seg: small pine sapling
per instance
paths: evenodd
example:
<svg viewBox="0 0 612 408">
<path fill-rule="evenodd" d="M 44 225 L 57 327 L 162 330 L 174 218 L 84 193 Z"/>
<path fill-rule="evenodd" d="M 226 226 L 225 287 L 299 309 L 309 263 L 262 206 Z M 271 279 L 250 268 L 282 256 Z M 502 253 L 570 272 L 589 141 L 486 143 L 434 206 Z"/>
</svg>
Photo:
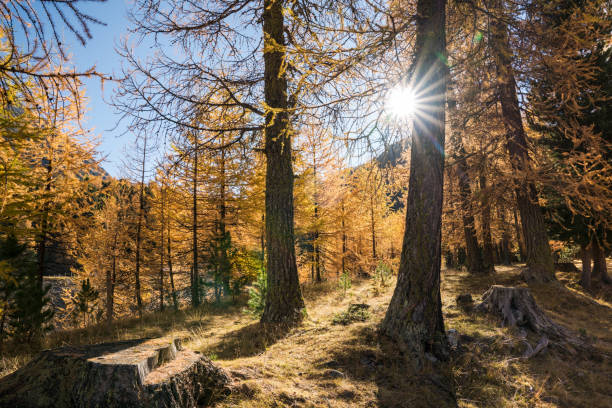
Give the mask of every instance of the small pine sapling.
<svg viewBox="0 0 612 408">
<path fill-rule="evenodd" d="M 260 317 L 263 313 L 265 304 L 265 300 L 267 291 L 267 276 L 266 271 L 262 269 L 253 285 L 249 290 L 249 299 L 247 305 L 247 312 L 256 317 Z"/>
<path fill-rule="evenodd" d="M 340 290 L 341 288 L 343 292 L 343 296 L 346 296 L 347 290 L 351 288 L 352 284 L 351 278 L 349 273 L 345 270 L 341 275 L 339 279 L 339 284 Z"/>
<path fill-rule="evenodd" d="M 75 321 L 78 316 L 82 314 L 84 327 L 86 327 L 88 323 L 88 316 L 92 314 L 97 306 L 97 301 L 100 293 L 91 286 L 89 278 L 81 281 L 81 288 L 73 300 L 73 303 L 75 307 L 74 311 Z"/>
</svg>

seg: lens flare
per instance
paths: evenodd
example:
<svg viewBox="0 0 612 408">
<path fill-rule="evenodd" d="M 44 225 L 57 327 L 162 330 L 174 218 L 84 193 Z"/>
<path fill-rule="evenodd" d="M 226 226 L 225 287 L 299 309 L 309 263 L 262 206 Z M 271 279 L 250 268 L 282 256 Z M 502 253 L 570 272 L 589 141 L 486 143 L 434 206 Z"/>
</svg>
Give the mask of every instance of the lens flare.
<svg viewBox="0 0 612 408">
<path fill-rule="evenodd" d="M 405 118 L 412 117 L 415 113 L 417 109 L 417 99 L 413 90 L 406 87 L 398 87 L 391 89 L 388 95 L 387 106 L 389 113 L 398 118 Z"/>
</svg>

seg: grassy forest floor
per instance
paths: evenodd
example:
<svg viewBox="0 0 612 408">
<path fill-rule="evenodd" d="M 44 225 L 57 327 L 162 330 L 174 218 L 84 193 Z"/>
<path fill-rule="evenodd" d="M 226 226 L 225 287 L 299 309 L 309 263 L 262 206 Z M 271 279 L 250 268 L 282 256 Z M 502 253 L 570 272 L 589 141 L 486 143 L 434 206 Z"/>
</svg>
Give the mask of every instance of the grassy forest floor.
<svg viewBox="0 0 612 408">
<path fill-rule="evenodd" d="M 243 312 L 243 306 L 205 306 L 201 309 L 149 314 L 142 320 L 117 321 L 111 328 L 104 326 L 51 333 L 45 341 L 44 347 L 54 347 L 66 344 L 82 344 L 142 337 L 173 336 L 183 338 L 189 347 L 202 352 L 230 372 L 236 385 L 236 391 L 218 407 L 393 407 L 430 406 L 424 402 L 426 395 L 416 392 L 415 384 L 395 354 L 379 343 L 376 328 L 382 319 L 394 287 L 394 281 L 384 288 L 371 280 L 355 281 L 345 296 L 333 282 L 303 287 L 309 315 L 301 326 L 285 332 L 261 326 L 255 319 Z M 608 286 L 593 293 L 584 293 L 577 284 L 578 275 L 573 273 L 557 273 L 560 284 L 532 286 L 531 290 L 540 307 L 555 320 L 593 342 L 595 352 L 589 355 L 559 355 L 550 350 L 527 360 L 521 358 L 521 341 L 510 330 L 497 328 L 497 322 L 485 316 L 464 311 L 456 306 L 457 294 L 471 293 L 476 303 L 491 284 L 520 285 L 518 267 L 497 266 L 495 275 L 476 277 L 454 270 L 443 271 L 442 294 L 446 329 L 455 329 L 461 334 L 459 349 L 451 354 L 456 392 L 460 407 L 612 407 L 612 291 Z M 370 304 L 368 319 L 344 326 L 333 324 L 334 318 L 352 303 Z M 27 362 L 31 355 L 25 350 L 14 350 L 0 358 L 0 375 L 5 375 Z"/>
</svg>

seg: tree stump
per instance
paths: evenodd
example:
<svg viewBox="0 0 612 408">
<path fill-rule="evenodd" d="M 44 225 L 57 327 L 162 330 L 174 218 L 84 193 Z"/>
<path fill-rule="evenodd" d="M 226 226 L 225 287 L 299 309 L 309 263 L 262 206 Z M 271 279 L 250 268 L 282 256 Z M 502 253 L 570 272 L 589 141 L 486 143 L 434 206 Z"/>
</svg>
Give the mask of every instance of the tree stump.
<svg viewBox="0 0 612 408">
<path fill-rule="evenodd" d="M 530 347 L 523 357 L 532 357 L 550 345 L 559 348 L 572 354 L 589 349 L 588 344 L 568 329 L 552 321 L 538 306 L 527 288 L 517 287 L 505 287 L 497 285 L 493 285 L 484 293 L 482 302 L 476 307 L 477 311 L 493 314 L 501 319 L 501 327 L 515 327 L 527 330 L 541 336 L 535 348 Z"/>
<path fill-rule="evenodd" d="M 0 379 L 0 406 L 42 408 L 113 407 L 140 408 L 148 407 L 163 408 L 189 408 L 208 405 L 230 393 L 230 380 L 226 373 L 201 354 L 182 349 L 178 341 L 159 339 L 155 340 L 138 340 L 74 347 L 64 347 L 41 352 L 28 364 L 14 373 Z"/>
</svg>

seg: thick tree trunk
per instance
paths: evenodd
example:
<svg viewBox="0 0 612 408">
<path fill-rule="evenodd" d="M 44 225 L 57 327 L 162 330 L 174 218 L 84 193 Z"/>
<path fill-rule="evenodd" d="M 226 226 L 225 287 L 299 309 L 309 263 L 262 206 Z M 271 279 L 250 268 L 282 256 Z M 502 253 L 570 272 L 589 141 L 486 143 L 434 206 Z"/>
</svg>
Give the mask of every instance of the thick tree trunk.
<svg viewBox="0 0 612 408">
<path fill-rule="evenodd" d="M 607 272 L 607 265 L 604 251 L 596 238 L 594 238 L 591 243 L 593 259 L 593 276 L 601 280 L 601 282 L 609 284 L 612 282 Z"/>
<path fill-rule="evenodd" d="M 264 91 L 267 108 L 265 122 L 265 150 L 267 162 L 266 171 L 266 216 L 267 268 L 267 289 L 264 310 L 261 318 L 261 322 L 277 322 L 294 323 L 301 320 L 304 306 L 299 283 L 294 244 L 293 174 L 292 163 L 291 129 L 288 112 L 286 71 L 284 67 L 285 53 L 283 2 L 279 0 L 264 0 L 263 21 L 265 75 Z"/>
<path fill-rule="evenodd" d="M 581 286 L 585 289 L 589 290 L 591 287 L 591 248 L 586 245 L 581 245 L 581 250 L 580 252 L 582 264 L 582 272 L 580 282 Z"/>
<path fill-rule="evenodd" d="M 381 332 L 392 339 L 405 351 L 418 370 L 423 370 L 434 361 L 448 361 L 449 347 L 445 332 L 441 307 L 440 284 L 441 250 L 441 221 L 443 194 L 445 127 L 445 104 L 447 67 L 444 62 L 446 53 L 445 24 L 446 0 L 418 0 L 417 7 L 416 57 L 411 78 L 415 93 L 428 102 L 427 113 L 416 111 L 412 135 L 411 158 L 405 229 L 397 284 L 381 327 Z M 450 370 L 439 367 L 435 370 L 444 377 L 436 383 L 445 397 L 443 406 L 455 407 L 456 405 Z"/>
<path fill-rule="evenodd" d="M 492 47 L 496 63 L 499 92 L 499 100 L 502 111 L 502 117 L 506 131 L 507 147 L 513 169 L 522 178 L 517 183 L 515 190 L 518 208 L 520 212 L 525 242 L 527 270 L 524 276 L 528 280 L 543 282 L 555 280 L 554 269 L 554 263 L 542 214 L 537 202 L 537 192 L 535 186 L 525 177 L 530 168 L 527 146 L 527 139 L 522 120 L 516 89 L 516 83 L 512 67 L 512 53 L 509 47 L 507 28 L 501 18 L 502 2 L 498 0 L 499 15 L 492 19 Z"/>
</svg>

